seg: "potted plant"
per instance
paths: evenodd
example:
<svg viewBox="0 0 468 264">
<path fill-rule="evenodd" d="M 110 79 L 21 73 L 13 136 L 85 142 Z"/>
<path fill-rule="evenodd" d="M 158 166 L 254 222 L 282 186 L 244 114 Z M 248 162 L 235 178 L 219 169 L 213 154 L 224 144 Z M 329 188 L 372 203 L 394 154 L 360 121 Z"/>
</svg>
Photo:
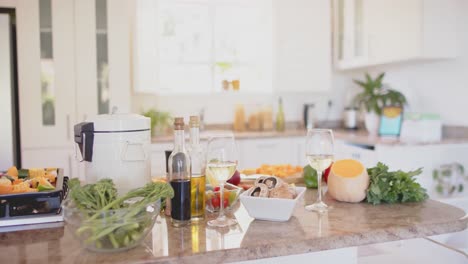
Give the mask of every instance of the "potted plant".
<svg viewBox="0 0 468 264">
<path fill-rule="evenodd" d="M 152 108 L 147 111 L 142 113 L 144 114 L 143 115 L 150 118 L 151 122 L 151 131 L 153 136 L 161 135 L 164 134 L 165 130 L 170 126 L 171 121 L 171 117 L 169 113 L 167 112 L 163 112 L 155 110 L 157 109 Z"/>
<path fill-rule="evenodd" d="M 380 73 L 374 80 L 367 72 L 365 75 L 366 81 L 356 80 L 352 80 L 363 89 L 361 93 L 357 94 L 352 103 L 365 111 L 364 123 L 366 128 L 371 135 L 376 135 L 378 129 L 379 119 L 382 114 L 383 107 L 388 106 L 396 106 L 403 107 L 407 102 L 406 98 L 401 92 L 385 87 L 382 82 L 385 75 L 385 73 Z"/>
</svg>

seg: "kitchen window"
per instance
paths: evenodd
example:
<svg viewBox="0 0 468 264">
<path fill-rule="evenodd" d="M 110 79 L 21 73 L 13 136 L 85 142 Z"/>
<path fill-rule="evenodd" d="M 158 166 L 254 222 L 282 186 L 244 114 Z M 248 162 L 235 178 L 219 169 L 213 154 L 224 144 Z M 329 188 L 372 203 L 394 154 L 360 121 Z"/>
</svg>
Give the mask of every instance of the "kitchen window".
<svg viewBox="0 0 468 264">
<path fill-rule="evenodd" d="M 138 0 L 136 4 L 136 8 L 134 44 L 134 79 L 135 91 L 162 94 L 201 94 L 229 91 L 256 92 L 272 92 L 272 0 L 267 0 Z"/>
</svg>

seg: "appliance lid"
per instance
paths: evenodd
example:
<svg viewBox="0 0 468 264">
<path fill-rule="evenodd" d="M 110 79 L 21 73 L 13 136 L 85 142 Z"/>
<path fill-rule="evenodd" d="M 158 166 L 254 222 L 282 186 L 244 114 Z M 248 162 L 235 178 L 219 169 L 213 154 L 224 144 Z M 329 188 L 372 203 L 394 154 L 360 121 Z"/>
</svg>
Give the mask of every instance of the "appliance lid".
<svg viewBox="0 0 468 264">
<path fill-rule="evenodd" d="M 150 118 L 141 115 L 135 114 L 119 114 L 116 113 L 112 114 L 108 114 L 98 115 L 94 117 L 87 120 L 87 122 L 92 122 L 94 125 L 94 132 L 130 132 L 143 131 L 150 130 Z"/>
</svg>

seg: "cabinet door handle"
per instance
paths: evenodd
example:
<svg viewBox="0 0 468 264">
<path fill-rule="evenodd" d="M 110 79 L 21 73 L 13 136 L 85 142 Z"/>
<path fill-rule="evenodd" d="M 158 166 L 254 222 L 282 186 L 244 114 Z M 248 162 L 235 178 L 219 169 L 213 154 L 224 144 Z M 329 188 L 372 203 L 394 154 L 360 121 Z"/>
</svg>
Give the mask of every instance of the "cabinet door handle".
<svg viewBox="0 0 468 264">
<path fill-rule="evenodd" d="M 67 132 L 66 130 L 67 136 L 66 134 L 67 138 L 68 142 L 70 139 L 70 116 L 68 113 L 66 116 L 66 128 Z"/>
</svg>

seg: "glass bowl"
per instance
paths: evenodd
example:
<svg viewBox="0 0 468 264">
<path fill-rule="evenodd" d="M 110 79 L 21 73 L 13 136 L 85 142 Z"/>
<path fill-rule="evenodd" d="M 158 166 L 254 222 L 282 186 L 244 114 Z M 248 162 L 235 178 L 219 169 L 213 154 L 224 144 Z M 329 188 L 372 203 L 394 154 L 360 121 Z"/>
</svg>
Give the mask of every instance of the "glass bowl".
<svg viewBox="0 0 468 264">
<path fill-rule="evenodd" d="M 206 187 L 205 196 L 206 206 L 206 210 L 211 213 L 219 211 L 220 207 L 220 201 L 221 203 L 219 187 L 212 187 L 209 183 Z M 239 198 L 240 194 L 243 190 L 243 188 L 233 185 L 227 182 L 224 186 L 224 200 L 225 210 L 229 210 L 233 208 L 236 204 Z"/>
<path fill-rule="evenodd" d="M 64 219 L 73 234 L 80 242 L 84 247 L 90 250 L 100 252 L 114 252 L 123 251 L 138 246 L 143 240 L 152 228 L 160 211 L 160 201 L 140 207 L 133 207 L 130 205 L 125 208 L 113 210 L 106 210 L 102 212 L 91 210 L 84 210 L 77 208 L 71 200 L 67 199 L 63 205 Z"/>
</svg>

